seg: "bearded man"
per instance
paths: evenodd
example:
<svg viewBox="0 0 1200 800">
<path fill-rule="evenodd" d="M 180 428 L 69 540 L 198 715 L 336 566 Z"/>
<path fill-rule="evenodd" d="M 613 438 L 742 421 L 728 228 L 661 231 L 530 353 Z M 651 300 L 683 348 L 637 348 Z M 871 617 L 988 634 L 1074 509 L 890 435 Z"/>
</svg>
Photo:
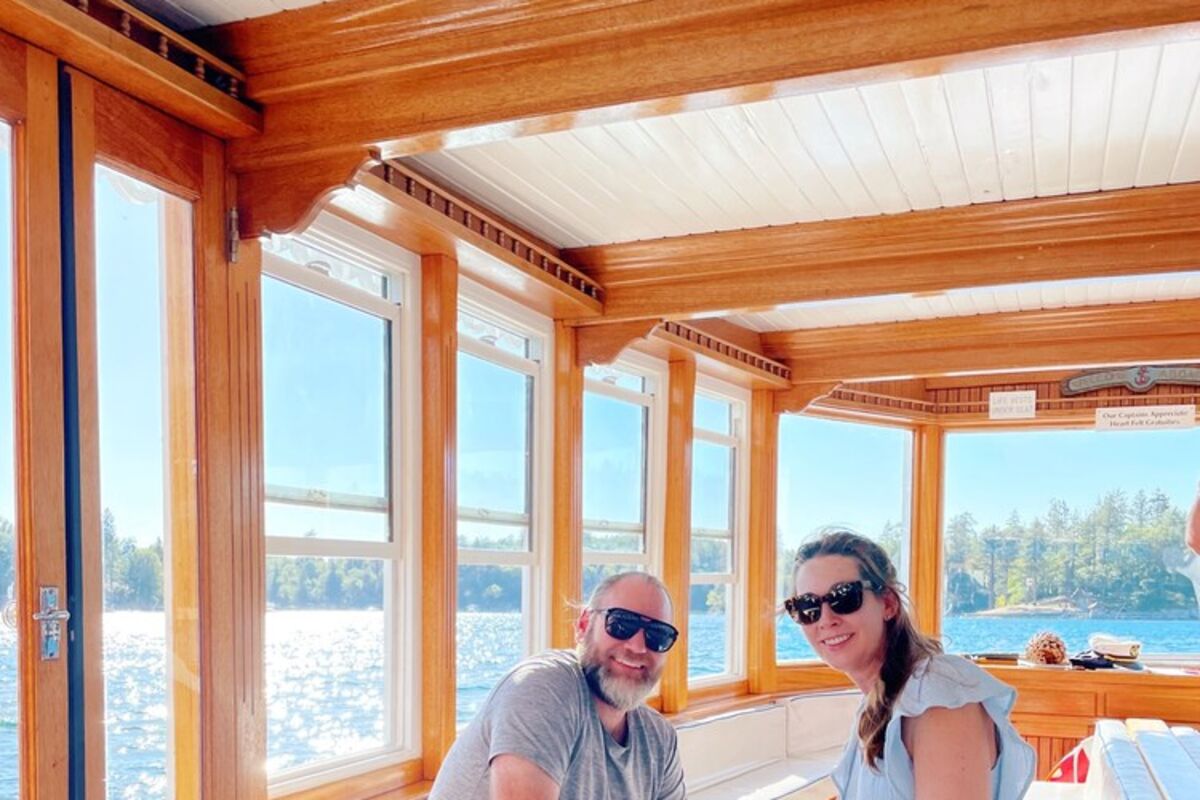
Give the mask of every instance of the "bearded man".
<svg viewBox="0 0 1200 800">
<path fill-rule="evenodd" d="M 655 577 L 637 572 L 616 574 L 598 585 L 576 621 L 576 650 L 549 651 L 521 662 L 497 684 L 472 722 L 460 734 L 439 771 L 429 800 L 680 800 L 686 796 L 674 728 L 656 712 L 641 703 L 655 685 L 678 632 L 671 624 L 673 610 L 664 585 Z"/>
</svg>

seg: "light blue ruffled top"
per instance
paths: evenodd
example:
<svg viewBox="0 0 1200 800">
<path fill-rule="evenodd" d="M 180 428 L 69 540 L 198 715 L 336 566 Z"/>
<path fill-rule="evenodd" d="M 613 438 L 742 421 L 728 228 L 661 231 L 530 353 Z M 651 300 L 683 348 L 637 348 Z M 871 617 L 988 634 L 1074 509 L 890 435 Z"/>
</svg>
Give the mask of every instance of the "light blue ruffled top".
<svg viewBox="0 0 1200 800">
<path fill-rule="evenodd" d="M 857 723 L 852 731 L 841 759 L 832 776 L 842 800 L 914 800 L 915 791 L 912 759 L 902 741 L 900 720 L 904 717 L 917 717 L 928 709 L 938 707 L 957 708 L 972 702 L 981 703 L 996 725 L 999 754 L 992 772 L 993 800 L 1018 800 L 1023 797 L 1033 780 L 1037 758 L 1033 748 L 1023 741 L 1008 718 L 1016 698 L 1016 691 L 960 656 L 936 655 L 918 665 L 896 701 L 886 731 L 883 757 L 874 769 L 867 765 L 857 735 Z"/>
</svg>

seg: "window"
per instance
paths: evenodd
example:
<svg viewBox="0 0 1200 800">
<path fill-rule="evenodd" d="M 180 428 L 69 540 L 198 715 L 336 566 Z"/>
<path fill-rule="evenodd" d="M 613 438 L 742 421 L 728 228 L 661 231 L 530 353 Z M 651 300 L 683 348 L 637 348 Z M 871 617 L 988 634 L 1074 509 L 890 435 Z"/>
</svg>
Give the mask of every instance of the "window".
<svg viewBox="0 0 1200 800">
<path fill-rule="evenodd" d="M 415 526 L 417 437 L 415 433 L 417 318 L 415 297 L 417 258 L 336 220 L 324 218 L 300 237 L 273 240 L 265 246 L 262 309 L 267 561 L 266 671 L 268 723 L 268 773 L 274 791 L 289 791 L 385 765 L 414 753 L 411 653 L 413 586 L 408 577 L 419 535 Z"/>
<path fill-rule="evenodd" d="M 747 420 L 748 397 L 743 390 L 700 377 L 694 400 L 694 433 L 692 454 L 691 555 L 689 606 L 688 679 L 743 673 L 742 619 L 746 531 L 748 511 L 746 480 L 748 475 Z"/>
<path fill-rule="evenodd" d="M 1142 642 L 1142 654 L 1200 654 L 1200 589 L 1194 568 L 1183 574 L 1189 557 L 1184 542 L 1185 518 L 1196 491 L 1200 429 L 1145 431 L 1046 430 L 947 434 L 945 452 L 944 557 L 945 569 L 943 635 L 948 650 L 955 652 L 1022 652 L 1029 639 L 1039 631 L 1052 631 L 1064 639 L 1069 655 L 1087 649 L 1090 634 L 1105 633 Z"/>
<path fill-rule="evenodd" d="M 552 382 L 549 378 L 551 322 L 464 280 L 458 316 L 457 433 L 457 529 L 458 551 L 456 630 L 457 644 L 457 720 L 462 724 L 471 720 L 493 686 L 517 661 L 545 645 L 544 591 L 552 516 L 549 486 L 552 464 Z"/>
<path fill-rule="evenodd" d="M 661 539 L 661 508 L 665 428 L 661 386 L 665 386 L 666 376 L 662 363 L 632 354 L 613 366 L 586 367 L 583 404 L 583 568 L 582 597 L 585 601 L 599 582 L 617 572 L 638 570 L 656 573 Z"/>
<path fill-rule="evenodd" d="M 799 545 L 826 526 L 844 527 L 878 541 L 891 556 L 903 581 L 907 583 L 908 543 L 910 539 L 912 435 L 908 429 L 785 414 L 780 417 L 778 476 L 778 597 L 780 602 L 793 593 L 792 574 L 794 558 Z M 784 613 L 777 618 L 777 657 L 779 661 L 816 658 L 799 627 Z"/>
</svg>

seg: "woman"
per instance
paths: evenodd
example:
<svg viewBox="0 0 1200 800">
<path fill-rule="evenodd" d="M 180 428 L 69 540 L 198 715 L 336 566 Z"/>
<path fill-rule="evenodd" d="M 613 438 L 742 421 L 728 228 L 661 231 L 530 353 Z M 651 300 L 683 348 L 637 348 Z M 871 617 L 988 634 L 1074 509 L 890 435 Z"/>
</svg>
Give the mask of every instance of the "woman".
<svg viewBox="0 0 1200 800">
<path fill-rule="evenodd" d="M 857 720 L 857 735 L 851 738 L 832 777 L 843 800 L 878 798 L 937 800 L 942 798 L 1012 800 L 1023 797 L 1033 778 L 1035 752 L 1020 738 L 1007 717 L 1015 700 L 1015 691 L 961 657 L 942 654 L 940 644 L 915 630 L 895 568 L 882 548 L 864 537 L 836 530 L 800 547 L 793 572 L 796 595 L 784 604 L 822 661 L 848 675 L 865 695 Z"/>
</svg>

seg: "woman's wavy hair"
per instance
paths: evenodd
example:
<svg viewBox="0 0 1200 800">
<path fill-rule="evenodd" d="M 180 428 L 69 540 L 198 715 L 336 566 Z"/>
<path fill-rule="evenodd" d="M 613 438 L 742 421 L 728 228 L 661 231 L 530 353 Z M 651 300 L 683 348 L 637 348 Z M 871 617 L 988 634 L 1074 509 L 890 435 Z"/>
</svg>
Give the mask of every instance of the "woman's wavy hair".
<svg viewBox="0 0 1200 800">
<path fill-rule="evenodd" d="M 820 556 L 844 556 L 857 561 L 860 578 L 879 588 L 874 591 L 881 596 L 889 592 L 898 599 L 897 615 L 886 621 L 884 662 L 878 679 L 867 695 L 864 709 L 859 719 L 857 733 L 868 765 L 874 769 L 883 752 L 887 725 L 891 717 L 894 704 L 917 665 L 926 658 L 943 651 L 939 642 L 918 632 L 912 620 L 909 601 L 903 585 L 898 579 L 896 569 L 884 549 L 871 540 L 845 529 L 829 529 L 821 532 L 818 537 L 803 544 L 797 552 L 793 569 L 793 583 L 797 571 L 803 563 Z"/>
</svg>

